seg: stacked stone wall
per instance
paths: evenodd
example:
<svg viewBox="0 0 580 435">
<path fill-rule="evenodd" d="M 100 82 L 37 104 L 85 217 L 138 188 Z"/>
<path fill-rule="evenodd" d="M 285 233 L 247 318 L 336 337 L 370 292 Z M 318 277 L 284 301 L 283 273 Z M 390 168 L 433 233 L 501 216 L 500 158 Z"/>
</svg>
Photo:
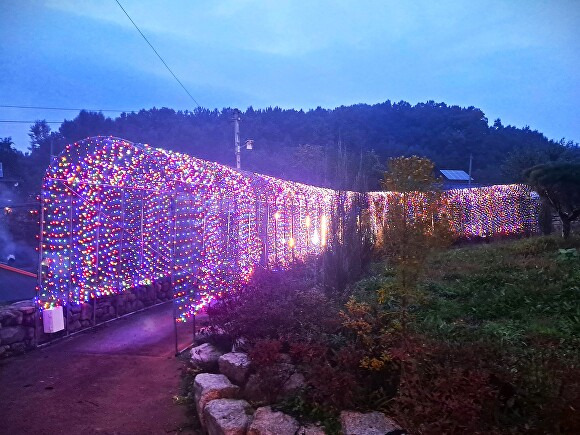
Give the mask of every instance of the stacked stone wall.
<svg viewBox="0 0 580 435">
<path fill-rule="evenodd" d="M 0 359 L 33 349 L 38 344 L 42 344 L 103 323 L 134 312 L 171 300 L 173 295 L 170 280 L 166 280 L 136 287 L 122 294 L 100 297 L 94 302 L 89 302 L 78 304 L 71 304 L 63 309 L 65 329 L 57 333 L 49 334 L 43 332 L 42 313 L 35 315 L 35 308 L 33 300 L 23 301 L 0 307 Z M 35 341 L 35 321 L 37 337 Z"/>
<path fill-rule="evenodd" d="M 19 354 L 35 347 L 34 340 L 34 334 L 35 308 L 32 300 L 19 302 L 6 306 L 0 307 L 0 358 L 4 358 L 15 354 Z"/>
</svg>

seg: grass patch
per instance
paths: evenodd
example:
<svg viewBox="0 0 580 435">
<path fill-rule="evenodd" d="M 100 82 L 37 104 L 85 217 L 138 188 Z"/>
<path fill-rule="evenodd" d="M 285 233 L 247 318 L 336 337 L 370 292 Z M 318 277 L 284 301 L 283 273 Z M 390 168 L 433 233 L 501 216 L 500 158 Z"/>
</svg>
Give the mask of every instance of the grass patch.
<svg viewBox="0 0 580 435">
<path fill-rule="evenodd" d="M 272 362 L 280 360 L 280 352 L 284 353 L 304 376 L 305 386 L 300 393 L 271 404 L 304 422 L 319 422 L 330 433 L 337 433 L 340 410 L 347 409 L 363 411 L 381 410 L 394 418 L 412 433 L 579 433 L 580 427 L 580 310 L 580 237 L 565 241 L 554 237 L 539 237 L 531 239 L 449 249 L 430 258 L 420 280 L 420 290 L 408 306 L 408 328 L 403 328 L 401 297 L 394 292 L 383 298 L 378 296 L 398 285 L 399 272 L 384 262 L 373 264 L 365 277 L 346 288 L 352 297 L 345 305 L 342 293 L 325 292 L 305 264 L 286 271 L 257 271 L 243 292 L 225 297 L 209 311 L 211 323 L 232 340 L 244 337 L 255 372 L 268 379 Z M 280 389 L 274 376 L 267 383 L 273 394 Z"/>
<path fill-rule="evenodd" d="M 427 296 L 427 304 L 417 313 L 419 330 L 441 339 L 463 342 L 483 341 L 520 348 L 532 346 L 534 342 L 547 339 L 557 341 L 562 349 L 579 345 L 580 329 L 580 257 L 574 254 L 580 247 L 580 237 L 572 238 L 566 241 L 555 237 L 540 237 L 531 239 L 456 249 L 441 253 L 430 260 L 422 287 Z"/>
</svg>

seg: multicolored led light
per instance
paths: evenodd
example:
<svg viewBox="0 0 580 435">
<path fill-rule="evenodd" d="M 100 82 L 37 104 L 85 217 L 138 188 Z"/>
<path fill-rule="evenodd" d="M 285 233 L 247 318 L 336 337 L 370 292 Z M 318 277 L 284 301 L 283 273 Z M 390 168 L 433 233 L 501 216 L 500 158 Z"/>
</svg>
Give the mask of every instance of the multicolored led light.
<svg viewBox="0 0 580 435">
<path fill-rule="evenodd" d="M 443 204 L 439 213 L 447 216 L 452 224 L 452 229 L 457 239 L 469 239 L 501 236 L 534 234 L 539 231 L 538 222 L 539 202 L 537 197 L 527 185 L 511 184 L 513 185 L 498 185 L 486 187 L 450 190 L 441 192 L 441 203 Z M 372 192 L 367 194 L 369 202 L 369 207 L 375 233 L 385 222 L 388 215 L 389 198 L 398 193 L 392 192 Z M 423 203 L 421 193 L 408 196 L 409 203 L 407 208 L 411 214 L 420 213 Z"/>
<path fill-rule="evenodd" d="M 246 283 L 256 267 L 285 268 L 293 262 L 322 252 L 332 242 L 331 217 L 339 201 L 344 201 L 349 209 L 362 194 L 336 191 L 239 171 L 223 165 L 194 158 L 190 156 L 110 137 L 95 137 L 69 145 L 47 170 L 42 191 L 41 269 L 38 302 L 40 307 L 81 303 L 105 296 L 123 293 L 137 286 L 168 279 L 173 283 L 174 300 L 179 320 L 185 320 L 206 306 L 216 297 Z M 536 227 L 537 202 L 525 186 L 513 185 L 445 192 L 446 212 L 451 216 L 458 235 L 464 237 L 519 233 Z M 376 231 L 386 217 L 388 192 L 368 193 L 369 208 Z M 411 205 L 414 210 L 420 210 L 420 197 Z"/>
<path fill-rule="evenodd" d="M 69 145 L 48 169 L 43 185 L 42 204 L 41 280 L 38 298 L 41 307 L 80 303 L 104 296 L 122 293 L 134 287 L 165 279 L 172 279 L 175 303 L 181 319 L 185 319 L 206 305 L 215 297 L 246 282 L 256 267 L 285 268 L 292 262 L 321 252 L 323 247 L 308 242 L 311 226 L 326 235 L 329 223 L 323 217 L 329 215 L 335 203 L 335 191 L 276 179 L 272 177 L 241 172 L 223 165 L 115 138 L 97 137 Z"/>
</svg>

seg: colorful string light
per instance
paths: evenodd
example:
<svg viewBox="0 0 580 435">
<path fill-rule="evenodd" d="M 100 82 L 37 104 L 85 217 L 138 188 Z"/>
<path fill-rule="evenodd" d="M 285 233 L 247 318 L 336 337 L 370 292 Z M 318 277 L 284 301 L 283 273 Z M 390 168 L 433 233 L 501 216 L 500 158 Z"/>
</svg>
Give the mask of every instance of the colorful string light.
<svg viewBox="0 0 580 435">
<path fill-rule="evenodd" d="M 41 271 L 38 301 L 40 308 L 81 303 L 105 296 L 123 293 L 134 287 L 171 278 L 178 319 L 185 320 L 207 305 L 216 297 L 247 282 L 256 267 L 285 268 L 294 261 L 319 254 L 331 243 L 331 216 L 339 200 L 345 202 L 348 210 L 362 194 L 347 192 L 345 196 L 331 190 L 239 171 L 223 165 L 194 158 L 190 156 L 110 137 L 94 137 L 67 146 L 47 170 L 42 191 Z M 537 203 L 524 186 L 514 185 L 452 191 L 445 193 L 446 212 L 452 217 L 458 236 L 465 237 L 526 232 L 537 227 Z M 371 218 L 376 231 L 385 219 L 389 192 L 374 192 L 367 195 Z M 412 205 L 416 211 L 420 209 L 420 197 Z"/>
<path fill-rule="evenodd" d="M 43 183 L 42 206 L 41 280 L 38 301 L 41 307 L 81 303 L 100 297 L 122 293 L 134 287 L 169 278 L 173 281 L 174 299 L 180 318 L 185 319 L 206 305 L 215 297 L 246 282 L 257 265 L 274 268 L 286 268 L 291 262 L 322 251 L 323 247 L 308 242 L 312 227 L 326 235 L 329 226 L 322 216 L 329 216 L 335 201 L 335 191 L 285 181 L 262 175 L 243 173 L 226 166 L 193 158 L 189 156 L 109 137 L 95 137 L 69 145 L 49 168 Z"/>
<path fill-rule="evenodd" d="M 539 202 L 537 197 L 528 186 L 524 185 L 513 184 L 511 185 L 498 185 L 486 187 L 450 190 L 441 192 L 441 207 L 439 213 L 448 217 L 452 225 L 452 230 L 457 239 L 470 239 L 503 236 L 526 235 L 537 233 L 539 229 L 538 224 Z M 369 203 L 369 207 L 374 231 L 378 232 L 380 228 L 388 220 L 388 206 L 391 197 L 398 194 L 394 192 L 372 192 L 367 194 Z M 411 214 L 421 213 L 423 202 L 421 193 L 408 195 L 408 201 L 407 208 Z"/>
</svg>

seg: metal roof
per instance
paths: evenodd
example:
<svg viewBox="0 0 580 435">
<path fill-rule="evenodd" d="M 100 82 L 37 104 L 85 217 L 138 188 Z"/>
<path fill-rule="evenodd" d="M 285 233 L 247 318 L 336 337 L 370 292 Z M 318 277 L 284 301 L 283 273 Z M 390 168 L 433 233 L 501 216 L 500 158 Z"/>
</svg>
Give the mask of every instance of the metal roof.
<svg viewBox="0 0 580 435">
<path fill-rule="evenodd" d="M 440 171 L 447 180 L 462 181 L 469 181 L 469 176 L 465 171 L 461 170 L 440 170 Z M 470 179 L 473 181 L 473 178 Z"/>
</svg>

